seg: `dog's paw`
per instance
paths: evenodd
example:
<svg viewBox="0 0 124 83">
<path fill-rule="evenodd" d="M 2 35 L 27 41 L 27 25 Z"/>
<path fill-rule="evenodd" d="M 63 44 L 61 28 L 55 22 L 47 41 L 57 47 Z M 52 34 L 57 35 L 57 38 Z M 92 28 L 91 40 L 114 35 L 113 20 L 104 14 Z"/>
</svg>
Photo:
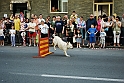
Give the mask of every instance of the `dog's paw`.
<svg viewBox="0 0 124 83">
<path fill-rule="evenodd" d="M 70 57 L 70 55 L 66 55 L 66 57 Z"/>
</svg>

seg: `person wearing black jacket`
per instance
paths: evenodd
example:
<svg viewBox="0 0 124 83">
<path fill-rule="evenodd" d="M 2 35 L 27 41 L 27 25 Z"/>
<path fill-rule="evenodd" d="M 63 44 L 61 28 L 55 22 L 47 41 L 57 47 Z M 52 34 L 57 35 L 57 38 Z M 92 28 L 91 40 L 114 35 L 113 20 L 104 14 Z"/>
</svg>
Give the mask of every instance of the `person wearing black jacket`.
<svg viewBox="0 0 124 83">
<path fill-rule="evenodd" d="M 86 22 L 86 31 L 92 26 L 90 25 L 94 25 L 95 29 L 97 27 L 97 23 L 96 19 L 95 19 L 93 14 L 91 14 L 90 17 Z M 89 35 L 88 33 L 86 39 L 88 42 L 87 46 L 89 43 Z"/>
</svg>

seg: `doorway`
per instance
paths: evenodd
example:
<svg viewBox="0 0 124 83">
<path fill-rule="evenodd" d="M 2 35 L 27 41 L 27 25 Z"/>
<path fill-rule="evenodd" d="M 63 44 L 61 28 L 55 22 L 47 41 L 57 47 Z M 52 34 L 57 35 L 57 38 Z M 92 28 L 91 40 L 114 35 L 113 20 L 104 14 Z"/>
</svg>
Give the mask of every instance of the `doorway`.
<svg viewBox="0 0 124 83">
<path fill-rule="evenodd" d="M 14 15 L 19 14 L 20 14 L 21 11 L 23 14 L 25 13 L 24 10 L 27 10 L 27 3 L 13 3 L 13 13 Z"/>
<path fill-rule="evenodd" d="M 94 16 L 98 17 L 100 15 L 104 15 L 109 16 L 113 15 L 114 11 L 113 8 L 114 10 L 113 5 L 113 1 L 112 0 L 108 0 L 108 2 L 104 2 L 103 0 L 99 1 L 101 0 L 95 0 L 94 3 L 93 9 L 94 15 Z"/>
</svg>

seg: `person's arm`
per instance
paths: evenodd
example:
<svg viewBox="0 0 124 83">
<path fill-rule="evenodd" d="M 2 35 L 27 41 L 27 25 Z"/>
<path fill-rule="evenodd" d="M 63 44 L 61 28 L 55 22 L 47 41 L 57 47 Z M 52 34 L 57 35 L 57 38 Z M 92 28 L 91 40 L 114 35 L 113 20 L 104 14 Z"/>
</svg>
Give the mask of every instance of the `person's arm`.
<svg viewBox="0 0 124 83">
<path fill-rule="evenodd" d="M 84 20 L 83 24 L 84 22 L 83 28 L 87 29 L 86 28 L 86 22 Z"/>
<path fill-rule="evenodd" d="M 66 28 L 66 36 L 68 36 L 68 32 Z"/>
<path fill-rule="evenodd" d="M 92 34 L 90 32 L 90 29 L 88 29 L 87 32 L 88 34 Z"/>
<path fill-rule="evenodd" d="M 65 27 L 63 25 L 62 34 L 64 33 L 64 29 Z"/>
<path fill-rule="evenodd" d="M 97 24 L 98 25 L 96 20 L 94 19 L 95 28 L 97 28 Z"/>
<path fill-rule="evenodd" d="M 49 27 L 46 23 L 45 26 L 45 28 L 49 29 Z"/>
<path fill-rule="evenodd" d="M 106 33 L 104 31 L 104 36 L 106 36 Z"/>
<path fill-rule="evenodd" d="M 9 30 L 9 34 L 11 34 L 11 30 Z"/>
<path fill-rule="evenodd" d="M 14 34 L 16 34 L 16 31 L 14 31 Z"/>
<path fill-rule="evenodd" d="M 98 31 L 95 27 L 95 33 L 96 35 Z"/>
<path fill-rule="evenodd" d="M 62 28 L 63 26 L 62 30 L 62 34 L 64 34 L 64 27 L 65 29 L 64 24 L 62 20 Z"/>
<path fill-rule="evenodd" d="M 117 26 L 121 28 L 121 22 L 120 22 L 116 25 L 119 25 Z"/>
<path fill-rule="evenodd" d="M 54 34 L 56 34 L 56 28 L 55 26 Z"/>
<path fill-rule="evenodd" d="M 53 31 L 54 29 L 50 23 L 50 27 Z"/>
</svg>

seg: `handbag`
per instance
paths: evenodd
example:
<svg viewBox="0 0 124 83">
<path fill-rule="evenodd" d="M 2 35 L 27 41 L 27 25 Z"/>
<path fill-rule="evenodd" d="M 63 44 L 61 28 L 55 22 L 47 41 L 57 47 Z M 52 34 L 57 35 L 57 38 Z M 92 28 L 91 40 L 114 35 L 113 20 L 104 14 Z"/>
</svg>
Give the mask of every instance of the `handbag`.
<svg viewBox="0 0 124 83">
<path fill-rule="evenodd" d="M 76 41 L 75 35 L 73 38 L 73 43 L 77 42 Z"/>
</svg>

